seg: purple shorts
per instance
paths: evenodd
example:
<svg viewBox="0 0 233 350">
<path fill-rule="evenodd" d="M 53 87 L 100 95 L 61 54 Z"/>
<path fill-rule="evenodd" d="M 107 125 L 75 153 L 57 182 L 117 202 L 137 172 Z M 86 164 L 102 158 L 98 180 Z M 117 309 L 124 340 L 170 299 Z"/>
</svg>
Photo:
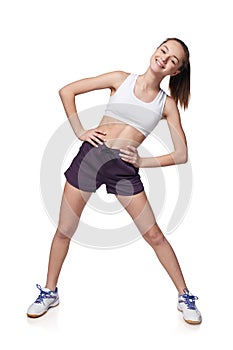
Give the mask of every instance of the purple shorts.
<svg viewBox="0 0 233 350">
<path fill-rule="evenodd" d="M 128 196 L 136 194 L 144 190 L 139 173 L 139 169 L 132 164 L 124 161 L 119 157 L 120 150 L 107 147 L 105 143 L 96 147 L 92 146 L 89 142 L 84 141 L 79 149 L 79 151 L 71 163 L 70 167 L 64 173 L 67 180 L 71 185 L 81 190 L 89 192 L 95 192 L 104 183 L 106 186 L 107 193 L 110 193 Z"/>
</svg>

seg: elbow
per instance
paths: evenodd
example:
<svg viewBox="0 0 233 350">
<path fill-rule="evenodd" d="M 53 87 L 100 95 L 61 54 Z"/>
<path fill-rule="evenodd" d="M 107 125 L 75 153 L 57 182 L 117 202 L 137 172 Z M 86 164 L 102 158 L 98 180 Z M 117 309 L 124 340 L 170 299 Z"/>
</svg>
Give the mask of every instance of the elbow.
<svg viewBox="0 0 233 350">
<path fill-rule="evenodd" d="M 63 87 L 61 89 L 60 88 L 58 92 L 60 97 L 64 96 L 66 93 L 66 89 L 67 88 Z"/>
<path fill-rule="evenodd" d="M 74 100 L 75 96 L 71 90 L 71 89 L 66 86 L 62 88 L 58 91 L 58 92 L 61 100 L 63 104 L 65 103 L 69 103 L 69 102 Z"/>
<path fill-rule="evenodd" d="M 188 162 L 188 152 L 186 151 L 182 151 L 184 152 L 177 152 L 174 158 L 175 158 L 175 164 L 184 164 Z"/>
<path fill-rule="evenodd" d="M 180 157 L 180 161 L 179 164 L 184 164 L 188 162 L 188 156 L 186 155 L 184 155 Z"/>
<path fill-rule="evenodd" d="M 60 97 L 73 96 L 75 95 L 73 91 L 69 85 L 67 85 L 63 87 L 58 91 Z"/>
</svg>

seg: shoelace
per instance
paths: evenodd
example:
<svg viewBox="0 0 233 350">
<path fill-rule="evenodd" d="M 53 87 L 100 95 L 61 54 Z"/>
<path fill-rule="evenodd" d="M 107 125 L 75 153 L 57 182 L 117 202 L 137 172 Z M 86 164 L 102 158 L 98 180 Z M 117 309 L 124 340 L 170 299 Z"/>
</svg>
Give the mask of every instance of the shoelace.
<svg viewBox="0 0 233 350">
<path fill-rule="evenodd" d="M 42 287 L 38 284 L 36 284 L 36 287 L 40 290 L 40 294 L 36 300 L 35 303 L 43 303 L 43 299 L 48 298 L 54 297 L 51 295 L 52 293 L 51 291 L 47 292 L 42 290 Z"/>
<path fill-rule="evenodd" d="M 193 295 L 187 294 L 183 294 L 185 295 L 182 295 L 184 303 L 187 305 L 188 309 L 192 310 L 196 310 L 195 300 L 198 300 L 198 297 Z"/>
</svg>

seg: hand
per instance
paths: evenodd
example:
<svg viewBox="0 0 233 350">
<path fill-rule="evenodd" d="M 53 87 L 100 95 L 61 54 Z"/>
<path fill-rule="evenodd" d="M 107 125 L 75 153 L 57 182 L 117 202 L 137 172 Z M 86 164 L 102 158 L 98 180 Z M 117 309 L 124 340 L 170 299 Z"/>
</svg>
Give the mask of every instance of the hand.
<svg viewBox="0 0 233 350">
<path fill-rule="evenodd" d="M 133 147 L 135 146 L 128 145 L 127 148 L 127 150 L 123 149 L 120 149 L 121 154 L 120 152 L 119 157 L 120 155 L 121 159 L 134 165 L 135 167 L 140 168 L 141 158 L 138 153 L 137 148 Z"/>
<path fill-rule="evenodd" d="M 83 132 L 78 138 L 83 141 L 86 141 L 93 145 L 93 146 L 98 147 L 99 144 L 103 144 L 104 141 L 106 141 L 105 137 L 103 137 L 107 135 L 108 134 L 104 131 L 99 129 L 94 128 Z"/>
</svg>

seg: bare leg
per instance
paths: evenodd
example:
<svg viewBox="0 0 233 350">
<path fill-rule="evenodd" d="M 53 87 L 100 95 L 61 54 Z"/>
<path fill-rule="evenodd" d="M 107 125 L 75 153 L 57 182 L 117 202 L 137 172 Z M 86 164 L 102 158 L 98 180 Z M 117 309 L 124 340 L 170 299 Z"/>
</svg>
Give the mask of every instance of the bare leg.
<svg viewBox="0 0 233 350">
<path fill-rule="evenodd" d="M 60 210 L 60 213 L 58 226 L 52 242 L 50 253 L 47 276 L 46 287 L 51 290 L 55 290 L 61 269 L 69 248 L 70 240 L 75 232 L 77 228 L 81 214 L 84 208 L 86 203 L 91 195 L 91 193 L 82 191 L 72 186 L 67 182 L 66 183 L 64 189 Z"/>
<path fill-rule="evenodd" d="M 151 246 L 154 250 L 159 260 L 171 278 L 177 289 L 179 294 L 183 294 L 184 288 L 187 288 L 185 282 L 182 272 L 175 254 L 171 246 L 161 231 L 159 227 L 156 222 L 153 212 L 149 203 L 146 195 L 144 191 L 132 196 L 127 196 L 115 195 L 127 211 L 134 221 L 139 230 L 143 237 Z"/>
</svg>

